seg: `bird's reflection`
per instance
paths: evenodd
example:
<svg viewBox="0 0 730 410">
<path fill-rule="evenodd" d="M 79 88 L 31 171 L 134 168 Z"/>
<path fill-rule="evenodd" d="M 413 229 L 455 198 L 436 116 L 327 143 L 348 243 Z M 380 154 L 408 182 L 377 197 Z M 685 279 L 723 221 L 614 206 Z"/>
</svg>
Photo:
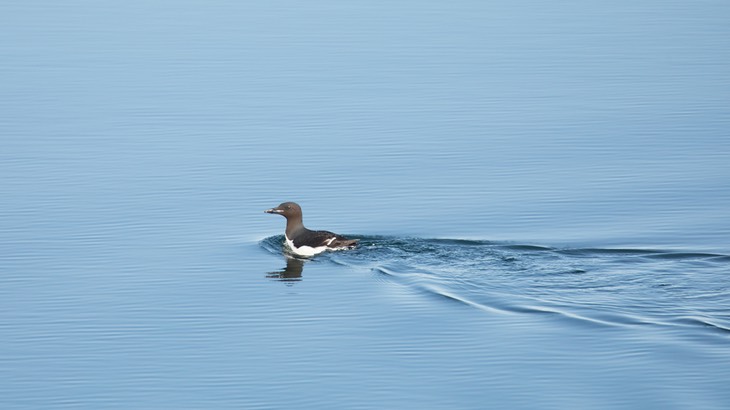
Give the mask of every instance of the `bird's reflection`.
<svg viewBox="0 0 730 410">
<path fill-rule="evenodd" d="M 266 274 L 267 278 L 268 278 L 284 282 L 296 282 L 302 280 L 302 275 L 303 267 L 305 262 L 304 260 L 289 256 L 285 256 L 286 262 L 286 266 L 283 270 L 279 271 L 270 272 Z"/>
</svg>

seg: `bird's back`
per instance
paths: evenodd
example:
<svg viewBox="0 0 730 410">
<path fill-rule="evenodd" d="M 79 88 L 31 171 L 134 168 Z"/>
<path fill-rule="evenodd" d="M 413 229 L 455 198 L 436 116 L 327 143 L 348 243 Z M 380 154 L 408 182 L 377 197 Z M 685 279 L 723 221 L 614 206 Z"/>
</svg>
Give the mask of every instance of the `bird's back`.
<svg viewBox="0 0 730 410">
<path fill-rule="evenodd" d="M 304 228 L 294 234 L 293 237 L 288 239 L 292 241 L 293 245 L 298 248 L 305 246 L 316 248 L 323 246 L 329 248 L 339 248 L 354 247 L 358 241 L 357 239 L 349 239 L 343 236 L 327 231 L 314 231 Z"/>
</svg>

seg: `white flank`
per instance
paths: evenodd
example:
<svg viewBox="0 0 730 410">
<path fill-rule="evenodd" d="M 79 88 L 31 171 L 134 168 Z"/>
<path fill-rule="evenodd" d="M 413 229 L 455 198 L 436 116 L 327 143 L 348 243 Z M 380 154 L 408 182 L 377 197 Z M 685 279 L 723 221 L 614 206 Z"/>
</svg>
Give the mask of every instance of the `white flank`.
<svg viewBox="0 0 730 410">
<path fill-rule="evenodd" d="M 293 243 L 289 238 L 285 236 L 286 238 L 286 243 L 289 248 L 296 254 L 302 256 L 313 256 L 317 254 L 321 253 L 327 250 L 327 246 L 320 246 L 315 248 L 308 246 L 295 247 Z"/>
</svg>

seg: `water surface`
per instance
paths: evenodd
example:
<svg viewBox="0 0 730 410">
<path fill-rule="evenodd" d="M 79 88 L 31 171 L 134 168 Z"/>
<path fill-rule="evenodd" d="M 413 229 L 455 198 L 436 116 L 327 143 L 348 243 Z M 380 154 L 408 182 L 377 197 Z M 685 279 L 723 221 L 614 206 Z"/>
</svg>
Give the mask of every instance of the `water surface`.
<svg viewBox="0 0 730 410">
<path fill-rule="evenodd" d="M 728 263 L 730 259 L 730 109 L 729 6 L 722 2 L 636 2 L 542 4 L 538 2 L 268 2 L 264 3 L 177 1 L 108 3 L 32 1 L 6 5 L 0 15 L 0 402 L 0 408 L 444 408 L 724 408 L 730 399 L 726 386 L 730 371 Z M 283 218 L 261 213 L 285 200 L 302 204 L 306 226 L 361 238 L 360 248 L 298 261 L 282 248 Z"/>
</svg>

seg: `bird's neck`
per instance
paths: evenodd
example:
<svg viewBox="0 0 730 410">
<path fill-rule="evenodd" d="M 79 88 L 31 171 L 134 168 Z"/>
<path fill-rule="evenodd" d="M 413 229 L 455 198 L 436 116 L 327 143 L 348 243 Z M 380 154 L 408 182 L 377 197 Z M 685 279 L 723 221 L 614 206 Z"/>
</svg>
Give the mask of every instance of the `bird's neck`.
<svg viewBox="0 0 730 410">
<path fill-rule="evenodd" d="M 301 217 L 297 218 L 287 218 L 287 223 L 285 233 L 288 238 L 292 238 L 294 235 L 296 233 L 304 228 Z"/>
</svg>

